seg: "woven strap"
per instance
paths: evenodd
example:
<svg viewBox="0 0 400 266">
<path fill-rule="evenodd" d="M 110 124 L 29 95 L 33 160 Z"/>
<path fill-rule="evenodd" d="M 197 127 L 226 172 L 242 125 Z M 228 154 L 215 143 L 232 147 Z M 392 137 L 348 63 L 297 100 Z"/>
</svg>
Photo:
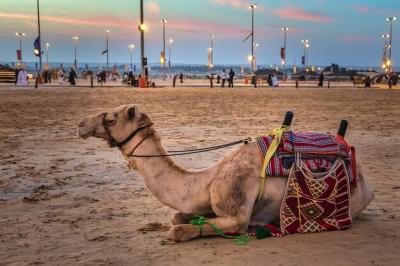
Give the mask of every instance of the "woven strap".
<svg viewBox="0 0 400 266">
<path fill-rule="evenodd" d="M 269 147 L 264 158 L 263 166 L 261 171 L 260 184 L 260 188 L 258 196 L 258 199 L 261 199 L 263 194 L 265 185 L 266 177 L 266 170 L 268 166 L 268 165 L 275 153 L 278 148 L 278 147 L 281 142 L 283 134 L 290 131 L 290 128 L 285 126 L 280 127 L 282 128 L 278 128 L 268 133 L 269 136 L 273 136 L 274 138 Z"/>
</svg>

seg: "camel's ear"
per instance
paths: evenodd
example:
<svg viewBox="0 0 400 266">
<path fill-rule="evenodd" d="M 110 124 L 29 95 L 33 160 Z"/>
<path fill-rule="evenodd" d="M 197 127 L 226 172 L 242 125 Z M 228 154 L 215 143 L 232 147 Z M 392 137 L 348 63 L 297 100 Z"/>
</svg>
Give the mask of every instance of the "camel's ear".
<svg viewBox="0 0 400 266">
<path fill-rule="evenodd" d="M 135 117 L 135 113 L 136 113 L 135 107 L 131 107 L 127 109 L 127 116 L 129 120 L 131 120 Z"/>
</svg>

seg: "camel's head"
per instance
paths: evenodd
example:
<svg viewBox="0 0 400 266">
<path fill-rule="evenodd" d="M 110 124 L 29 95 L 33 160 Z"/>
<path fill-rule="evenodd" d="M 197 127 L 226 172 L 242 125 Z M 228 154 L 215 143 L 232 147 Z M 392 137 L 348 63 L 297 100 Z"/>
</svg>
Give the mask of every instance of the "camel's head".
<svg viewBox="0 0 400 266">
<path fill-rule="evenodd" d="M 91 137 L 101 138 L 108 141 L 111 147 L 120 146 L 125 142 L 141 131 L 152 126 L 152 121 L 145 113 L 141 113 L 137 105 L 124 105 L 118 107 L 113 110 L 105 112 L 95 115 L 91 115 L 83 118 L 79 124 L 78 129 L 78 136 L 84 139 Z"/>
</svg>

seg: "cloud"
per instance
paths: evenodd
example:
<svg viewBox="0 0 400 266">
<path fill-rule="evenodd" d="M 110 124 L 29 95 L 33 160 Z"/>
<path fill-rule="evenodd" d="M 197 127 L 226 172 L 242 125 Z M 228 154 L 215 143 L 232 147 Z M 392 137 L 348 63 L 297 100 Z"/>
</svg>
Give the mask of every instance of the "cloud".
<svg viewBox="0 0 400 266">
<path fill-rule="evenodd" d="M 370 7 L 363 5 L 358 4 L 354 4 L 352 5 L 353 9 L 355 9 L 357 12 L 362 13 L 370 13 L 371 11 Z"/>
<path fill-rule="evenodd" d="M 321 22 L 326 23 L 332 21 L 332 17 L 312 12 L 306 11 L 298 7 L 286 6 L 288 7 L 280 8 L 273 10 L 273 14 L 278 17 L 291 20 L 295 20 L 313 22 Z"/>
<path fill-rule="evenodd" d="M 247 10 L 249 7 L 249 5 L 253 3 L 252 1 L 242 0 L 211 0 L 212 3 L 222 6 L 229 7 L 237 9 Z M 257 9 L 258 12 L 265 12 L 265 5 L 262 5 L 258 4 Z"/>
<path fill-rule="evenodd" d="M 351 43 L 361 43 L 365 44 L 365 43 L 369 44 L 373 42 L 371 38 L 369 36 L 359 35 L 341 35 L 343 36 L 339 36 L 339 39 L 344 42 Z"/>
<path fill-rule="evenodd" d="M 351 7 L 357 12 L 363 14 L 369 14 L 378 15 L 387 16 L 391 14 L 396 14 L 400 12 L 400 10 L 393 9 L 389 9 L 372 7 L 365 5 L 357 4 L 353 4 Z"/>
<path fill-rule="evenodd" d="M 115 27 L 121 27 L 126 25 L 127 21 L 122 21 L 117 18 L 112 18 L 106 19 L 102 18 L 96 19 L 83 19 L 59 17 L 42 15 L 40 20 L 56 23 L 66 24 L 73 25 L 87 25 L 92 26 Z M 30 21 L 36 21 L 37 19 L 36 15 L 32 15 L 19 13 L 0 13 L 0 18 L 5 18 L 17 20 Z"/>
<path fill-rule="evenodd" d="M 154 2 L 148 2 L 145 4 L 145 8 L 146 12 L 151 14 L 152 15 L 158 15 L 160 12 L 160 7 L 158 3 Z"/>
<path fill-rule="evenodd" d="M 211 1 L 219 5 L 242 9 L 243 8 L 248 8 L 249 4 L 249 2 L 244 0 L 213 0 Z"/>
</svg>

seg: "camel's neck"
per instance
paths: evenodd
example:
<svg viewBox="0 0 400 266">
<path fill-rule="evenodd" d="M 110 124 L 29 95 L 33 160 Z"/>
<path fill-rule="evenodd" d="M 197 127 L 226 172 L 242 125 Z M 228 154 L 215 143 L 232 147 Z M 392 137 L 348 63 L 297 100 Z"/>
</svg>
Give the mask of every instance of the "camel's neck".
<svg viewBox="0 0 400 266">
<path fill-rule="evenodd" d="M 179 166 L 169 157 L 142 158 L 132 157 L 127 158 L 130 165 L 139 172 L 144 179 L 147 186 L 161 203 L 179 211 L 187 213 L 192 213 L 197 211 L 199 205 L 204 205 L 203 201 L 207 201 L 209 193 L 206 192 L 207 176 L 206 171 L 187 171 Z M 160 138 L 156 132 L 138 146 L 134 153 L 136 155 L 156 155 L 167 154 L 161 143 Z M 146 134 L 145 132 L 130 142 L 123 151 L 125 155 L 132 150 Z M 195 200 L 198 202 L 193 202 Z"/>
</svg>

